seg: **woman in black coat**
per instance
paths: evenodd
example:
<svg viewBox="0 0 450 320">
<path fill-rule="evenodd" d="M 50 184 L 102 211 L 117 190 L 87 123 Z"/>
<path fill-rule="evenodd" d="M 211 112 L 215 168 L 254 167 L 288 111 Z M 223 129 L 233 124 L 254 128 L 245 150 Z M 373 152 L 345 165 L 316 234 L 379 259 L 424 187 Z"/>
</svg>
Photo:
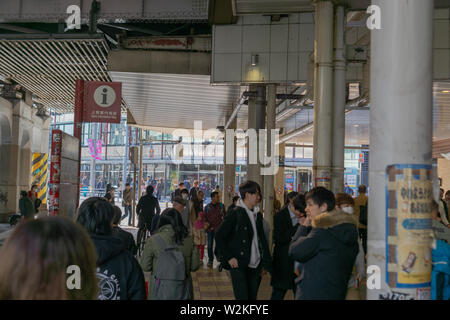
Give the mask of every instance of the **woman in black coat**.
<svg viewBox="0 0 450 320">
<path fill-rule="evenodd" d="M 273 270 L 271 284 L 273 288 L 271 300 L 283 300 L 285 295 L 288 290 L 293 290 L 295 296 L 295 278 L 294 261 L 290 258 L 288 253 L 291 240 L 298 228 L 301 221 L 302 223 L 306 216 L 305 211 L 306 204 L 304 195 L 299 195 L 294 198 L 292 202 L 286 206 L 279 212 L 274 217 L 273 241 L 274 245 L 273 262 Z"/>
</svg>

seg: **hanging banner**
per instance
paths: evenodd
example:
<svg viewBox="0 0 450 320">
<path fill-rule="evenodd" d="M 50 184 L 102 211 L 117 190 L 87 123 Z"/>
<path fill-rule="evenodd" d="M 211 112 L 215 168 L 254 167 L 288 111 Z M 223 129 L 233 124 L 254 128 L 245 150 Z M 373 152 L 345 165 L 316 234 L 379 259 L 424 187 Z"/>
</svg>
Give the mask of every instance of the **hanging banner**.
<svg viewBox="0 0 450 320">
<path fill-rule="evenodd" d="M 419 288 L 430 287 L 431 283 L 431 204 L 432 198 L 431 165 L 420 165 L 399 164 L 388 166 L 386 170 L 386 259 L 386 280 L 391 288 Z"/>
<path fill-rule="evenodd" d="M 49 208 L 49 215 L 55 215 L 59 214 L 60 181 L 61 173 L 61 158 L 62 130 L 52 130 L 51 151 L 50 175 L 49 192 L 49 201 L 50 199 Z"/>
<path fill-rule="evenodd" d="M 101 160 L 102 148 L 102 144 L 101 140 L 97 140 L 97 142 L 95 146 L 94 147 L 94 143 L 92 139 L 88 139 L 88 145 L 90 154 L 92 158 L 99 160 Z"/>
<path fill-rule="evenodd" d="M 84 97 L 83 101 L 84 105 L 83 112 L 83 121 L 86 122 L 113 123 L 120 123 L 121 119 L 122 82 L 111 82 L 89 81 L 85 83 L 84 93 Z"/>
</svg>

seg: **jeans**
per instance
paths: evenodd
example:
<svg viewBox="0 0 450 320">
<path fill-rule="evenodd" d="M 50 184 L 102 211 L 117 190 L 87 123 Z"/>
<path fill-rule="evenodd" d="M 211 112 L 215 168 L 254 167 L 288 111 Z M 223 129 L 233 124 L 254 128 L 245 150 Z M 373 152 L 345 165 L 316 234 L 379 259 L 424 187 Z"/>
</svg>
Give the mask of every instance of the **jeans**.
<svg viewBox="0 0 450 320">
<path fill-rule="evenodd" d="M 131 209 L 131 205 L 125 205 L 125 214 L 121 217 L 121 221 L 122 220 L 128 216 L 129 216 L 128 223 L 128 225 L 131 225 L 132 213 Z"/>
<path fill-rule="evenodd" d="M 213 248 L 215 232 L 213 231 L 208 231 L 207 234 L 208 259 L 208 263 L 212 263 L 214 259 L 214 255 Z"/>
</svg>

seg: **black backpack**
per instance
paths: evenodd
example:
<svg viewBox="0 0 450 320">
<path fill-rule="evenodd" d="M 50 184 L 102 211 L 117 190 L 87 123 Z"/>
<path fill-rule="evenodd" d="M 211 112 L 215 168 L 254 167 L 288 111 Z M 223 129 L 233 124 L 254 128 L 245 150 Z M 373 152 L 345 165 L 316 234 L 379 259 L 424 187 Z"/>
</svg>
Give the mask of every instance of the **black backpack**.
<svg viewBox="0 0 450 320">
<path fill-rule="evenodd" d="M 361 205 L 360 208 L 359 223 L 363 225 L 367 226 L 368 214 L 368 205 L 366 202 L 366 205 Z"/>
</svg>

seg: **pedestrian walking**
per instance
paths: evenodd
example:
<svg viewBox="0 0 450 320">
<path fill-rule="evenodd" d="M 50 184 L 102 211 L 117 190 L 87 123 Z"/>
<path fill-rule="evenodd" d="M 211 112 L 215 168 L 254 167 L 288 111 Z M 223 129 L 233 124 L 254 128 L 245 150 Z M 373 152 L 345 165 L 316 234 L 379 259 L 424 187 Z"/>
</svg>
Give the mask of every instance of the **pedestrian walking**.
<svg viewBox="0 0 450 320">
<path fill-rule="evenodd" d="M 206 242 L 206 229 L 207 229 L 209 225 L 208 224 L 205 220 L 205 213 L 201 211 L 198 215 L 193 227 L 193 233 L 194 243 L 197 247 L 199 253 L 201 265 L 202 263 L 203 265 L 204 249 Z"/>
<path fill-rule="evenodd" d="M 126 249 L 134 256 L 135 256 L 137 252 L 137 248 L 136 243 L 132 234 L 131 233 L 124 230 L 120 227 L 121 215 L 121 211 L 119 207 L 115 206 L 114 207 L 114 215 L 112 223 L 112 235 L 120 239 L 121 239 L 124 244 Z"/>
<path fill-rule="evenodd" d="M 347 292 L 346 296 L 346 300 L 362 300 L 364 295 L 362 291 L 363 291 L 363 280 L 366 276 L 365 268 L 365 256 L 361 240 L 358 238 L 358 253 L 354 265 L 351 276 L 349 280 Z M 337 193 L 336 196 L 336 210 L 340 210 L 350 215 L 354 216 L 354 210 L 355 202 L 353 198 L 349 195 L 345 193 Z"/>
<path fill-rule="evenodd" d="M 123 192 L 123 196 L 122 205 L 124 208 L 125 213 L 121 216 L 121 220 L 122 220 L 127 217 L 128 217 L 128 226 L 131 226 L 132 212 L 132 207 L 131 207 L 134 196 L 134 192 L 131 188 L 129 183 L 126 183 L 125 188 Z"/>
<path fill-rule="evenodd" d="M 273 287 L 271 300 L 283 300 L 287 291 L 292 290 L 295 297 L 295 290 L 296 286 L 294 281 L 296 277 L 294 262 L 289 256 L 289 246 L 292 238 L 300 225 L 306 217 L 306 211 L 305 213 L 306 204 L 304 195 L 297 195 L 286 207 L 277 213 L 274 217 L 273 242 L 274 246 L 273 257 L 273 271 L 271 281 L 271 286 Z"/>
<path fill-rule="evenodd" d="M 212 269 L 214 258 L 214 241 L 215 233 L 224 219 L 225 213 L 224 205 L 220 201 L 219 193 L 215 191 L 211 193 L 211 201 L 204 209 L 206 220 L 208 222 L 207 235 L 208 262 L 207 267 Z"/>
<path fill-rule="evenodd" d="M 180 288 L 181 292 L 171 292 L 175 295 L 187 299 L 194 299 L 191 273 L 199 269 L 199 257 L 197 249 L 194 245 L 193 239 L 188 233 L 186 228 L 183 223 L 179 212 L 172 208 L 168 208 L 163 211 L 158 222 L 157 231 L 153 234 L 145 245 L 144 251 L 140 261 L 142 268 L 145 272 L 150 272 L 149 291 L 148 299 L 152 300 L 156 299 L 158 295 L 157 291 L 158 289 L 157 282 L 160 281 L 157 277 L 163 271 L 158 269 L 158 260 L 164 250 L 161 245 L 169 247 L 175 247 L 181 252 L 184 259 L 185 268 L 182 275 L 170 274 L 165 273 L 167 278 L 179 279 L 180 275 L 185 281 L 185 286 L 175 286 L 175 280 L 168 286 L 174 285 L 173 289 Z M 172 291 L 166 287 L 167 291 Z"/>
<path fill-rule="evenodd" d="M 140 198 L 136 208 L 136 212 L 139 220 L 138 223 L 137 245 L 139 249 L 143 236 L 144 232 L 149 231 L 151 232 L 152 221 L 156 215 L 157 217 L 161 210 L 159 205 L 159 201 L 153 195 L 154 190 L 153 186 L 149 185 L 146 189 L 146 194 Z"/>
<path fill-rule="evenodd" d="M 271 257 L 267 242 L 263 228 L 263 217 L 259 210 L 258 204 L 261 200 L 261 190 L 259 185 L 253 181 L 246 181 L 239 186 L 239 191 L 241 198 L 238 202 L 237 207 L 227 214 L 218 229 L 215 236 L 217 249 L 217 253 L 222 265 L 224 269 L 229 269 L 232 280 L 233 290 L 236 300 L 256 300 L 258 291 L 263 274 L 267 271 L 272 272 Z"/>
<path fill-rule="evenodd" d="M 114 214 L 113 206 L 104 198 L 94 197 L 84 200 L 78 211 L 77 222 L 87 230 L 93 241 L 97 255 L 97 273 L 99 289 L 98 300 L 145 300 L 146 292 L 144 276 L 142 270 L 134 256 L 130 252 L 126 250 L 124 243 L 119 239 L 112 235 L 112 222 Z"/>
<path fill-rule="evenodd" d="M 306 196 L 306 211 L 307 217 L 298 229 L 291 242 L 288 255 L 294 260 L 302 263 L 300 276 L 295 281 L 297 286 L 295 299 L 300 300 L 309 300 L 313 299 L 322 300 L 345 300 L 349 281 L 358 251 L 358 240 L 357 223 L 355 218 L 344 212 L 335 210 L 335 198 L 332 192 L 323 187 L 315 187 Z"/>
</svg>

